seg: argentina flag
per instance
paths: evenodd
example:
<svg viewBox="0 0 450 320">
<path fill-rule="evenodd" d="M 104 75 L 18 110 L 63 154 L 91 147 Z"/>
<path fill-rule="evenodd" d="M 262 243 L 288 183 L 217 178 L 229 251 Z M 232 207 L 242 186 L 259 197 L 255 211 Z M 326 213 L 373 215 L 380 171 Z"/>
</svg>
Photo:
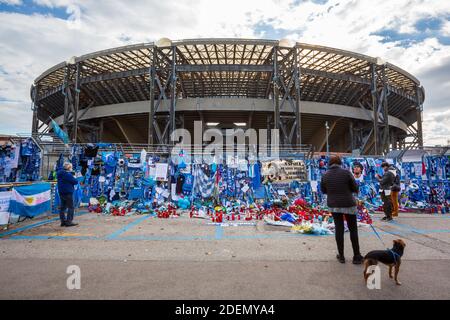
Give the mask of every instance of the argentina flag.
<svg viewBox="0 0 450 320">
<path fill-rule="evenodd" d="M 33 217 L 42 214 L 51 209 L 51 183 L 37 183 L 32 185 L 26 186 L 15 187 L 13 190 L 9 210 L 13 213 L 20 216 Z"/>
</svg>

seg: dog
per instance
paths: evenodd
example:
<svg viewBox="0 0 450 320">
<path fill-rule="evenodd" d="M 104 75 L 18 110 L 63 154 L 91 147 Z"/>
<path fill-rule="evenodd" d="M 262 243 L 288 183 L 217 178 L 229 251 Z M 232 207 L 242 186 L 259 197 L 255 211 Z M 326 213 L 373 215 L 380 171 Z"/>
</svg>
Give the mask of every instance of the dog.
<svg viewBox="0 0 450 320">
<path fill-rule="evenodd" d="M 370 274 L 366 272 L 371 265 L 377 265 L 379 261 L 384 264 L 389 266 L 389 277 L 394 279 L 397 285 L 401 285 L 401 283 L 398 279 L 398 275 L 400 268 L 401 262 L 401 258 L 403 254 L 406 245 L 404 241 L 400 239 L 395 239 L 397 240 L 393 240 L 393 248 L 386 250 L 379 250 L 369 251 L 364 258 L 364 278 L 367 285 L 367 280 Z M 394 267 L 394 277 L 392 274 L 392 270 Z"/>
</svg>

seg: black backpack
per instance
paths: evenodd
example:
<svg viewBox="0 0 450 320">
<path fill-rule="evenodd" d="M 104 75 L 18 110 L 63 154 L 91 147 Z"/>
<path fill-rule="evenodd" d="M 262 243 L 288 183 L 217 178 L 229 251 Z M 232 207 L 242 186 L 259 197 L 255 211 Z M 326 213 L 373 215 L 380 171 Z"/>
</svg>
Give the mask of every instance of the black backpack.
<svg viewBox="0 0 450 320">
<path fill-rule="evenodd" d="M 401 191 L 400 184 L 400 174 L 397 169 L 397 171 L 396 174 L 394 178 L 393 186 L 391 187 L 391 191 L 393 191 L 397 192 Z"/>
</svg>

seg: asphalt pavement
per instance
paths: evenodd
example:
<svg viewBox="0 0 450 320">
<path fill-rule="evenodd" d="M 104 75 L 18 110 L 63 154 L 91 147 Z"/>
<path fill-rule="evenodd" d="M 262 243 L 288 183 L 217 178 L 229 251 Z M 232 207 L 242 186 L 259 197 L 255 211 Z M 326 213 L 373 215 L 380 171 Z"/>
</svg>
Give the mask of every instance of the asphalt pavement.
<svg viewBox="0 0 450 320">
<path fill-rule="evenodd" d="M 393 239 L 402 238 L 407 244 L 399 275 L 402 285 L 398 286 L 388 276 L 386 266 L 381 266 L 381 288 L 370 290 L 364 284 L 361 265 L 353 265 L 349 235 L 345 235 L 345 241 L 347 263 L 341 264 L 335 259 L 336 251 L 334 236 L 317 236 L 294 234 L 284 227 L 270 227 L 259 221 L 255 224 L 218 226 L 202 219 L 190 219 L 187 215 L 172 219 L 160 219 L 149 216 L 114 217 L 82 212 L 76 219 L 80 226 L 62 229 L 54 216 L 25 222 L 0 233 L 0 299 L 434 299 L 450 299 L 450 216 L 404 213 L 392 223 L 382 222 L 377 214 L 374 224 L 385 244 L 391 246 Z M 359 230 L 362 254 L 384 247 L 370 228 L 362 226 Z M 68 266 L 78 266 L 80 271 L 80 289 L 68 289 Z"/>
</svg>

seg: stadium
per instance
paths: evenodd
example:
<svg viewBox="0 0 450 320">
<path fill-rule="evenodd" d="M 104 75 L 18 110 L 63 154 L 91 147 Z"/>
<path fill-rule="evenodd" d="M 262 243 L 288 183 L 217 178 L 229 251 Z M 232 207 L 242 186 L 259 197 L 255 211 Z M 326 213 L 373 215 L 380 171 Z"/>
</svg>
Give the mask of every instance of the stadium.
<svg viewBox="0 0 450 320">
<path fill-rule="evenodd" d="M 333 152 L 368 154 L 376 155 L 399 149 L 413 149 L 423 146 L 422 131 L 422 107 L 425 97 L 424 89 L 416 78 L 404 70 L 381 59 L 339 49 L 282 40 L 226 39 L 199 39 L 174 41 L 164 38 L 155 43 L 139 44 L 110 49 L 72 58 L 52 67 L 36 78 L 31 88 L 33 116 L 32 131 L 34 138 L 52 131 L 50 124 L 52 118 L 68 132 L 72 141 L 77 143 L 100 142 L 131 144 L 170 145 L 169 136 L 174 129 L 181 127 L 193 132 L 194 121 L 203 121 L 203 128 L 213 127 L 223 129 L 241 128 L 268 129 L 279 129 L 281 144 L 291 146 L 311 145 L 315 152 L 324 152 L 328 147 Z"/>
</svg>

